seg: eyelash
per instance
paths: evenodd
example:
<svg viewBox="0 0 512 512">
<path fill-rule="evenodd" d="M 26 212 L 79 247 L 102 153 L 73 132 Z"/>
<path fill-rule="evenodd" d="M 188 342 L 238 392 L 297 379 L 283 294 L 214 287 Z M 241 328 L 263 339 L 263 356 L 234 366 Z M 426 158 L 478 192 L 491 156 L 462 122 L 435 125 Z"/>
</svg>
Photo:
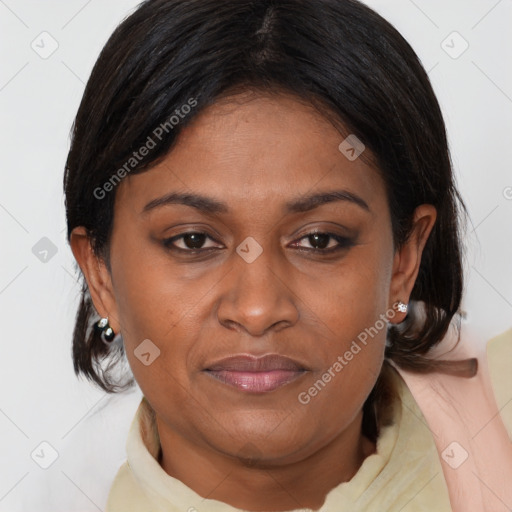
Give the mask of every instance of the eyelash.
<svg viewBox="0 0 512 512">
<path fill-rule="evenodd" d="M 317 231 L 313 231 L 302 236 L 294 243 L 298 243 L 304 239 L 314 235 L 325 235 L 337 241 L 338 245 L 329 249 L 322 249 L 314 248 L 310 249 L 301 247 L 298 248 L 299 251 L 314 253 L 325 255 L 331 254 L 351 247 L 355 244 L 351 239 L 334 233 Z M 188 235 L 204 235 L 211 240 L 217 242 L 205 232 L 191 231 L 170 238 L 163 241 L 164 245 L 168 250 L 195 255 L 218 249 L 219 248 L 212 247 L 204 249 L 185 249 L 179 248 L 173 245 L 174 242 Z"/>
</svg>

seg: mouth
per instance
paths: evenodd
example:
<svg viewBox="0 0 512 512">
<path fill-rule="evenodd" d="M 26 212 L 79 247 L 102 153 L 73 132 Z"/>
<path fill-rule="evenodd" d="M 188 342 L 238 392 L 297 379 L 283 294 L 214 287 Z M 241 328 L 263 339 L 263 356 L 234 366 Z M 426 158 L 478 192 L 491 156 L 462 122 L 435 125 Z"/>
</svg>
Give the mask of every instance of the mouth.
<svg viewBox="0 0 512 512">
<path fill-rule="evenodd" d="M 245 355 L 232 356 L 212 364 L 203 370 L 206 374 L 220 382 L 245 392 L 254 393 L 264 393 L 273 391 L 296 380 L 306 373 L 308 369 L 299 363 L 289 358 L 275 354 L 271 354 L 260 357 Z"/>
</svg>

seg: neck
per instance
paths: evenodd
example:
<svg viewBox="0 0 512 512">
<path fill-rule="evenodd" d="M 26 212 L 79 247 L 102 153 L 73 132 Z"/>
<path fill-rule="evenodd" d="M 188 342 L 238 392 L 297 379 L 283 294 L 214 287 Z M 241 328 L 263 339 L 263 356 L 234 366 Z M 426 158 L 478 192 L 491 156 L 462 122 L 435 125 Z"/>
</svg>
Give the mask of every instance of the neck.
<svg viewBox="0 0 512 512">
<path fill-rule="evenodd" d="M 293 461 L 274 460 L 270 457 L 260 457 L 256 460 L 241 459 L 216 450 L 204 442 L 198 442 L 168 428 L 158 417 L 156 417 L 162 450 L 159 462 L 163 469 L 171 476 L 178 479 L 202 497 L 224 502 L 234 507 L 252 511 L 263 510 L 271 512 L 291 510 L 299 508 L 309 508 L 315 510 L 321 507 L 328 492 L 339 484 L 350 480 L 357 472 L 366 457 L 375 452 L 376 445 L 361 434 L 362 410 L 350 425 L 330 441 L 312 452 L 310 447 L 300 455 L 294 454 Z"/>
</svg>

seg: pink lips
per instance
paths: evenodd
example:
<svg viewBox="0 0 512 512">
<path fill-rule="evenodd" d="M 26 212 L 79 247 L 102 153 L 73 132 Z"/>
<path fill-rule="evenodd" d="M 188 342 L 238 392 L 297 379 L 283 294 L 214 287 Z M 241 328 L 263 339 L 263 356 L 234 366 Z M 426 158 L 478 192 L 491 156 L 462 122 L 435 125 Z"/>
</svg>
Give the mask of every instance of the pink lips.
<svg viewBox="0 0 512 512">
<path fill-rule="evenodd" d="M 267 392 L 272 391 L 300 377 L 307 369 L 298 363 L 289 358 L 275 354 L 270 354 L 261 357 L 257 357 L 249 355 L 242 355 L 232 356 L 212 364 L 205 369 L 206 373 L 224 383 L 230 385 L 243 391 L 255 393 Z"/>
</svg>

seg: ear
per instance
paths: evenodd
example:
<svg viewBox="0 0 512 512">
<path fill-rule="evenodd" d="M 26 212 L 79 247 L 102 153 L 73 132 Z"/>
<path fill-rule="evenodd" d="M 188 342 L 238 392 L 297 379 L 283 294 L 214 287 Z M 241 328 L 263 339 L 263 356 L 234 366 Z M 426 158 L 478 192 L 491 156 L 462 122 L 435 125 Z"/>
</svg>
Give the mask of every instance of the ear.
<svg viewBox="0 0 512 512">
<path fill-rule="evenodd" d="M 423 250 L 436 221 L 437 213 L 435 207 L 429 204 L 424 204 L 416 207 L 413 218 L 413 226 L 409 237 L 399 249 L 395 253 L 393 264 L 393 273 L 391 281 L 389 301 L 390 307 L 398 301 L 401 301 L 407 304 L 419 271 Z M 393 323 L 401 323 L 407 314 L 395 310 L 396 314 L 393 318 Z"/>
<path fill-rule="evenodd" d="M 100 258 L 94 253 L 89 236 L 85 227 L 77 227 L 73 229 L 70 238 L 70 244 L 73 254 L 79 265 L 85 277 L 94 306 L 96 310 L 101 317 L 108 317 L 110 325 L 116 333 L 120 333 L 120 325 L 118 319 L 117 307 L 113 290 L 111 275 L 104 260 Z"/>
</svg>

